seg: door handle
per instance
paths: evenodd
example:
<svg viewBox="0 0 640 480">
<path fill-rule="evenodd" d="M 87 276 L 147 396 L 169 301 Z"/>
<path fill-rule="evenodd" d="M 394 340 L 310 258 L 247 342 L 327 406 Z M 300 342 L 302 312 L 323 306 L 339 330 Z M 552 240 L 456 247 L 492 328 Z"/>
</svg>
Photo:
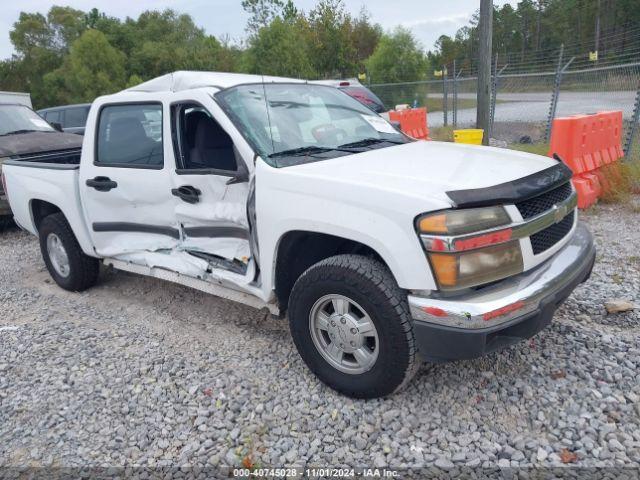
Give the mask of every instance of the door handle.
<svg viewBox="0 0 640 480">
<path fill-rule="evenodd" d="M 95 189 L 98 191 L 105 192 L 109 191 L 112 189 L 117 187 L 117 182 L 113 181 L 109 178 L 104 176 L 97 176 L 92 179 L 86 179 L 86 185 Z"/>
<path fill-rule="evenodd" d="M 180 198 L 184 201 L 188 203 L 194 204 L 199 202 L 199 198 L 201 191 L 194 187 L 189 185 L 185 185 L 171 190 L 172 194 Z"/>
</svg>

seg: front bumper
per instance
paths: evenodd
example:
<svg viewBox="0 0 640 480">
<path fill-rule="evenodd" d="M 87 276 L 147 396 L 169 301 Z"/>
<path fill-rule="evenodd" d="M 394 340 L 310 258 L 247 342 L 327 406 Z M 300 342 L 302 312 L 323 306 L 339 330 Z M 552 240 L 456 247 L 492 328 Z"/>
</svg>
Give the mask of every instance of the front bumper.
<svg viewBox="0 0 640 480">
<path fill-rule="evenodd" d="M 416 338 L 420 352 L 425 359 L 435 361 L 475 358 L 533 336 L 549 324 L 557 307 L 567 298 L 576 286 L 589 278 L 595 259 L 595 248 L 592 236 L 584 225 L 578 224 L 572 237 L 564 247 L 540 266 L 532 270 L 501 281 L 493 285 L 455 297 L 445 298 L 431 298 L 409 295 L 408 299 Z"/>
</svg>

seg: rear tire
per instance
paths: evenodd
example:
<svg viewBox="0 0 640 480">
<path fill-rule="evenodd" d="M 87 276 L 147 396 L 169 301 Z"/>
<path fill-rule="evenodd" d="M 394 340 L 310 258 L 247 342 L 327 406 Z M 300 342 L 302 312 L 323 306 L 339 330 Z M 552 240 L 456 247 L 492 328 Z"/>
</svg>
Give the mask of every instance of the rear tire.
<svg viewBox="0 0 640 480">
<path fill-rule="evenodd" d="M 5 217 L 0 217 L 0 232 L 7 230 L 14 226 L 13 217 L 11 216 L 3 216 Z"/>
<path fill-rule="evenodd" d="M 95 285 L 99 274 L 99 259 L 87 256 L 82 250 L 70 226 L 62 213 L 55 213 L 44 218 L 39 227 L 40 249 L 47 268 L 51 276 L 57 284 L 65 290 L 74 291 L 82 291 Z"/>
<path fill-rule="evenodd" d="M 421 363 L 416 346 L 406 297 L 387 268 L 378 261 L 358 255 L 338 255 L 324 260 L 312 266 L 301 275 L 295 283 L 289 301 L 289 321 L 294 342 L 302 358 L 319 379 L 332 388 L 348 396 L 356 398 L 373 398 L 385 396 L 401 390 L 411 379 L 418 369 Z"/>
</svg>

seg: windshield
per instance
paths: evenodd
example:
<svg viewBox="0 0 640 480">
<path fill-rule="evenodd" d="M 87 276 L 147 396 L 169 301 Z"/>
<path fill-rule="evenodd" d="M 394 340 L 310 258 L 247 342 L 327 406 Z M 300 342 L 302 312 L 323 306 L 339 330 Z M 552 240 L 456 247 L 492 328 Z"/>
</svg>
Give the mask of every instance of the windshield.
<svg viewBox="0 0 640 480">
<path fill-rule="evenodd" d="M 333 87 L 307 84 L 282 84 L 272 83 L 239 85 L 217 93 L 216 97 L 232 120 L 261 157 L 274 167 L 282 167 L 357 153 L 373 148 L 384 148 L 411 140 L 397 131 L 392 125 L 346 94 Z"/>
<path fill-rule="evenodd" d="M 35 112 L 27 107 L 22 105 L 0 105 L 0 135 L 5 135 L 25 133 L 36 131 L 41 131 L 50 132 L 55 131 L 50 125 Z"/>
</svg>

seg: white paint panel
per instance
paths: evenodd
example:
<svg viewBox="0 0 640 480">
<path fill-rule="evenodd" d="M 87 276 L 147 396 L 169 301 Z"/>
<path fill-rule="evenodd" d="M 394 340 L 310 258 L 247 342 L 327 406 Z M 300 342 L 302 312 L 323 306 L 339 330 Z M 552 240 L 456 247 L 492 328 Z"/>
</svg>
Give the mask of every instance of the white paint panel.
<svg viewBox="0 0 640 480">
<path fill-rule="evenodd" d="M 89 115 L 83 148 L 79 182 L 79 188 L 85 219 L 97 254 L 101 256 L 113 256 L 119 253 L 129 253 L 136 250 L 154 250 L 172 245 L 172 237 L 163 234 L 130 232 L 93 232 L 93 223 L 127 223 L 155 227 L 163 227 L 178 228 L 173 212 L 173 200 L 170 177 L 174 165 L 173 152 L 168 119 L 169 111 L 165 102 L 162 106 L 163 119 L 162 123 L 164 164 L 162 169 L 134 168 L 99 165 L 95 164 L 95 146 L 98 116 L 101 107 L 115 103 L 112 97 L 102 97 L 94 102 Z M 102 192 L 86 185 L 86 181 L 98 176 L 107 177 L 118 184 L 116 188 L 106 192 Z M 161 98 L 150 99 L 144 94 L 131 95 L 127 101 L 132 103 L 153 101 L 158 102 Z"/>
<path fill-rule="evenodd" d="M 92 240 L 89 235 L 81 209 L 78 187 L 78 170 L 64 170 L 3 165 L 3 171 L 7 184 L 7 192 L 14 217 L 19 225 L 34 235 L 38 234 L 32 216 L 32 200 L 39 200 L 45 201 L 58 207 L 66 217 L 83 251 L 88 255 L 95 256 Z"/>
</svg>

